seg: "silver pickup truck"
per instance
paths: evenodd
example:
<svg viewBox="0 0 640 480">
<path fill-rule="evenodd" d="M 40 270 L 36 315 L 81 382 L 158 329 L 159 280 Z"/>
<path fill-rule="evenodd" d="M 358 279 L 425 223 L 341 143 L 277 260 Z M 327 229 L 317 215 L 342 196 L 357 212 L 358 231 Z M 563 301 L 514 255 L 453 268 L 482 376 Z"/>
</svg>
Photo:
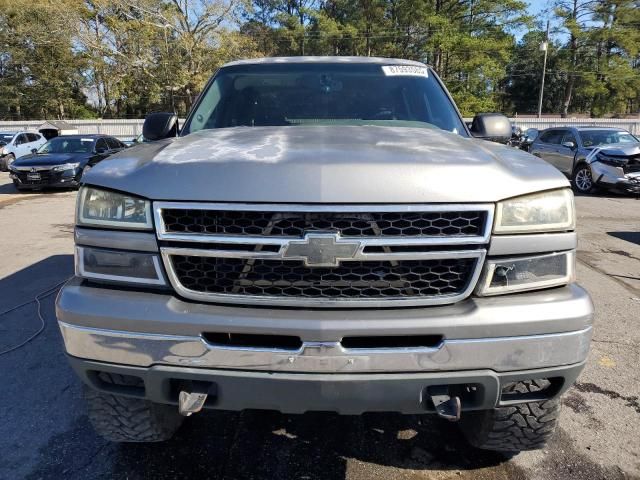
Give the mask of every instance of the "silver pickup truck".
<svg viewBox="0 0 640 480">
<path fill-rule="evenodd" d="M 574 202 L 568 181 L 554 167 L 524 152 L 485 140 L 507 141 L 511 134 L 509 120 L 498 114 L 481 114 L 467 128 L 442 82 L 431 68 L 414 61 L 345 57 L 301 57 L 239 61 L 223 66 L 206 86 L 181 129 L 174 114 L 149 114 L 143 127 L 147 143 L 123 151 L 98 164 L 84 177 L 77 204 L 76 276 L 65 285 L 57 300 L 57 315 L 69 361 L 85 383 L 90 419 L 99 433 L 112 441 L 161 441 L 170 438 L 186 417 L 206 408 L 229 410 L 268 409 L 289 413 L 331 411 L 346 414 L 389 412 L 436 415 L 458 423 L 469 442 L 480 448 L 511 452 L 542 447 L 552 434 L 558 420 L 560 395 L 572 385 L 585 364 L 592 332 L 593 306 L 587 293 L 574 283 L 576 238 Z"/>
</svg>

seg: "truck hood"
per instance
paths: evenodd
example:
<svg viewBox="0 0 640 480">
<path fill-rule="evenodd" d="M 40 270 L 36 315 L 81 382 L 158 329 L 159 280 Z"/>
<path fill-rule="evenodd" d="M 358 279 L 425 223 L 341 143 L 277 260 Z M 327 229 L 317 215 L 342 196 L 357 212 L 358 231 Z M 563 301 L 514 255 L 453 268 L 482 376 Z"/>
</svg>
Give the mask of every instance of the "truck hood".
<svg viewBox="0 0 640 480">
<path fill-rule="evenodd" d="M 377 126 L 291 126 L 287 127 L 240 127 L 201 131 L 187 136 L 133 147 L 106 159 L 91 170 L 85 178 L 86 183 L 123 191 L 156 200 L 307 203 L 400 203 L 489 202 L 537 191 L 568 186 L 568 182 L 560 172 L 545 162 L 520 150 L 485 141 L 468 138 L 438 129 Z"/>
</svg>

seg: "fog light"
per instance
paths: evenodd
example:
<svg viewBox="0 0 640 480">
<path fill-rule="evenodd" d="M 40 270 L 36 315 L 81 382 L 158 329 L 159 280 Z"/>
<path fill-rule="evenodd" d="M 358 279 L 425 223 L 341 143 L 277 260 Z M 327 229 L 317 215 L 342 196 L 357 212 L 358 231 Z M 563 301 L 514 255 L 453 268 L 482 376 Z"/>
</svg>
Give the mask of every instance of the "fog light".
<svg viewBox="0 0 640 480">
<path fill-rule="evenodd" d="M 478 289 L 477 294 L 483 296 L 539 289 L 565 285 L 573 281 L 575 276 L 575 256 L 574 251 L 534 256 L 493 260 L 488 260 Z"/>
<path fill-rule="evenodd" d="M 85 278 L 119 282 L 158 285 L 166 285 L 157 254 L 152 254 L 110 250 L 77 246 L 76 251 L 76 275 Z"/>
</svg>

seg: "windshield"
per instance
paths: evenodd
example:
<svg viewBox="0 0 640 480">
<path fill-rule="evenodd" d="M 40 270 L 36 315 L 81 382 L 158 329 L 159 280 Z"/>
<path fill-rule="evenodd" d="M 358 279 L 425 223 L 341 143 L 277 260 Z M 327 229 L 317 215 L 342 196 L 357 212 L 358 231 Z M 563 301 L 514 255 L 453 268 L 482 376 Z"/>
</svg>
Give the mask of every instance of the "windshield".
<svg viewBox="0 0 640 480">
<path fill-rule="evenodd" d="M 38 149 L 37 154 L 59 153 L 91 153 L 93 150 L 94 138 L 73 138 L 57 137 L 50 140 Z"/>
<path fill-rule="evenodd" d="M 377 64 L 301 64 L 258 64 L 227 67 L 220 71 L 203 95 L 201 100 L 184 129 L 183 134 L 208 129 L 242 126 L 350 125 L 375 125 L 438 128 L 466 135 L 461 119 L 442 87 L 428 68 L 411 66 L 385 66 Z"/>
<path fill-rule="evenodd" d="M 639 141 L 633 135 L 626 131 L 604 130 L 591 130 L 580 132 L 584 147 L 593 147 L 607 144 L 624 143 L 636 143 Z"/>
<path fill-rule="evenodd" d="M 0 133 L 0 146 L 4 146 L 10 143 L 13 138 L 16 135 L 12 133 Z"/>
</svg>

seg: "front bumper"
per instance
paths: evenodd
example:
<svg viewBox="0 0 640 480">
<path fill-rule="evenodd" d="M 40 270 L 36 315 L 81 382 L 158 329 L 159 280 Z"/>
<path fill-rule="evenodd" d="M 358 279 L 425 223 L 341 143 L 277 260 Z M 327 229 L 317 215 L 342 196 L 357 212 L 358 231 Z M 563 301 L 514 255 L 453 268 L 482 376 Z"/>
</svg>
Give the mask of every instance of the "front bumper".
<svg viewBox="0 0 640 480">
<path fill-rule="evenodd" d="M 37 190 L 45 188 L 74 188 L 79 186 L 81 173 L 79 169 L 58 172 L 50 170 L 38 171 L 40 178 L 39 180 L 30 180 L 27 171 L 10 171 L 10 177 L 13 181 L 15 186 L 21 189 L 30 189 Z"/>
<path fill-rule="evenodd" d="M 56 310 L 66 349 L 70 356 L 109 363 L 146 367 L 158 365 L 223 369 L 244 369 L 274 372 L 334 373 L 413 372 L 489 369 L 499 372 L 550 367 L 580 363 L 586 358 L 592 331 L 593 306 L 587 293 L 576 285 L 536 292 L 484 298 L 470 298 L 456 304 L 441 307 L 365 310 L 308 310 L 247 308 L 186 302 L 164 292 L 139 291 L 90 286 L 77 277 L 66 284 L 58 296 Z M 226 346 L 209 343 L 203 336 L 210 333 L 290 336 L 300 339 L 300 349 Z M 418 335 L 438 337 L 442 340 L 431 346 L 416 348 L 344 348 L 341 343 L 344 337 L 414 336 Z"/>
<path fill-rule="evenodd" d="M 603 187 L 610 188 L 626 193 L 640 194 L 640 173 L 625 173 L 623 168 L 611 166 L 597 161 L 590 163 L 593 178 L 596 185 Z"/>
<path fill-rule="evenodd" d="M 446 387 L 450 394 L 460 397 L 462 411 L 483 410 L 527 402 L 547 400 L 559 396 L 573 384 L 583 368 L 584 363 L 551 368 L 502 373 L 486 370 L 408 373 L 362 374 L 335 373 L 331 374 L 265 372 L 177 367 L 158 365 L 148 368 L 119 365 L 83 360 L 70 357 L 71 364 L 79 376 L 92 388 L 108 393 L 146 399 L 162 404 L 177 404 L 179 392 L 197 390 L 208 395 L 204 408 L 227 410 L 266 409 L 291 414 L 301 414 L 309 411 L 336 412 L 340 414 L 361 414 L 367 412 L 397 412 L 407 414 L 435 413 L 435 408 L 430 397 L 432 389 Z M 509 383 L 543 378 L 549 381 L 549 387 L 533 394 L 517 394 L 502 392 Z M 104 372 L 127 376 L 127 386 L 104 382 Z"/>
<path fill-rule="evenodd" d="M 76 278 L 68 282 L 57 297 L 56 312 L 67 352 L 76 371 L 89 386 L 102 391 L 148 399 L 160 403 L 176 404 L 179 391 L 205 388 L 210 397 L 205 407 L 234 410 L 254 408 L 294 413 L 309 411 L 334 411 L 345 414 L 379 411 L 426 413 L 433 411 L 429 388 L 443 386 L 462 397 L 462 410 L 487 409 L 495 406 L 554 398 L 570 387 L 584 366 L 592 333 L 593 306 L 585 290 L 575 285 L 535 292 L 483 298 L 471 297 L 457 304 L 436 307 L 365 310 L 312 310 L 249 308 L 193 303 L 179 299 L 167 292 L 136 291 L 94 286 Z M 303 344 L 297 349 L 224 346 L 209 343 L 203 336 L 209 332 L 223 332 L 297 336 Z M 394 336 L 430 335 L 442 337 L 435 346 L 416 348 L 343 348 L 342 339 L 348 336 Z M 547 378 L 551 386 L 537 396 L 505 396 L 503 389 L 508 382 Z M 135 379 L 126 386 L 105 382 L 102 372 L 112 372 Z"/>
</svg>

